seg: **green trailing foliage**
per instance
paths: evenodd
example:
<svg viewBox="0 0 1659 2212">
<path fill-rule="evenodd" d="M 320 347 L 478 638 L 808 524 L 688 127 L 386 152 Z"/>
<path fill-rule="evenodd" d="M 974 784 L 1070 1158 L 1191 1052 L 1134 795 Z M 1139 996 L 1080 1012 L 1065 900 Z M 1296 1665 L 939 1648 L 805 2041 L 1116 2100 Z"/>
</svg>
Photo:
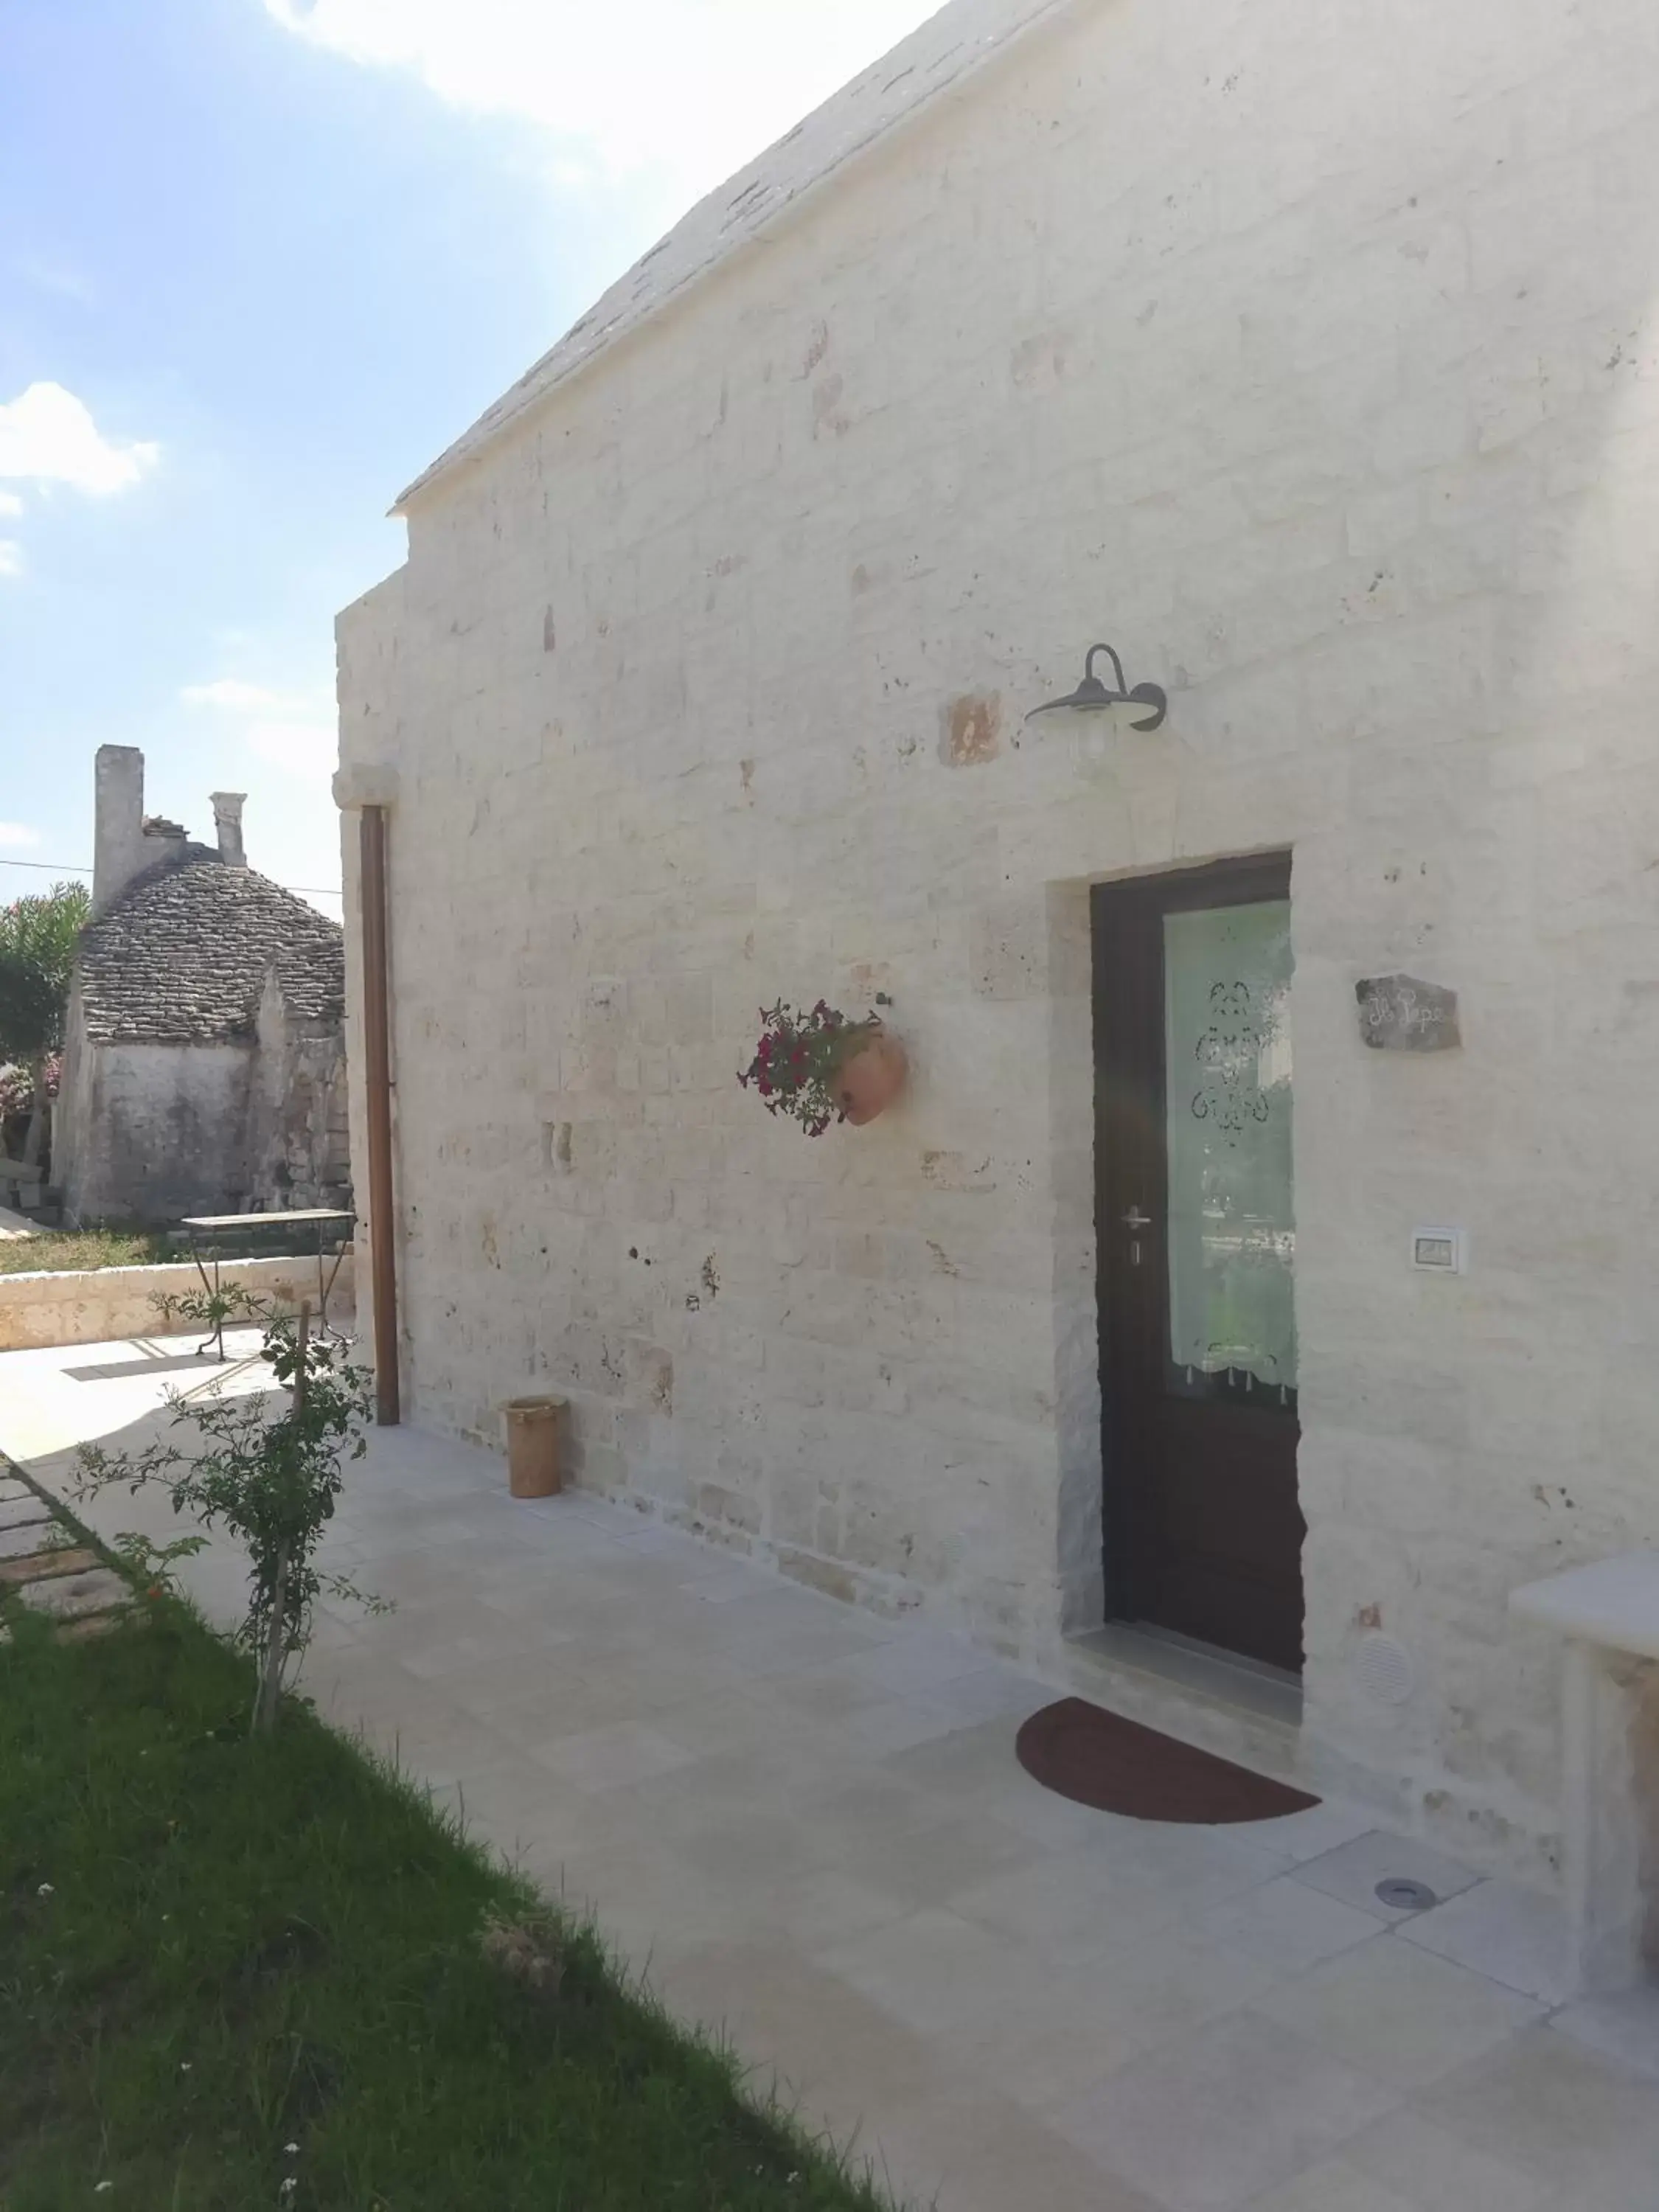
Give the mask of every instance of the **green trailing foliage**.
<svg viewBox="0 0 1659 2212">
<path fill-rule="evenodd" d="M 51 1060 L 62 1048 L 76 954 L 90 913 L 90 896 L 84 885 L 68 881 L 56 884 L 48 893 L 23 896 L 0 908 L 0 1064 L 10 1063 L 27 1072 L 31 1109 L 23 1158 L 31 1165 L 39 1161 L 46 1121 Z"/>
</svg>

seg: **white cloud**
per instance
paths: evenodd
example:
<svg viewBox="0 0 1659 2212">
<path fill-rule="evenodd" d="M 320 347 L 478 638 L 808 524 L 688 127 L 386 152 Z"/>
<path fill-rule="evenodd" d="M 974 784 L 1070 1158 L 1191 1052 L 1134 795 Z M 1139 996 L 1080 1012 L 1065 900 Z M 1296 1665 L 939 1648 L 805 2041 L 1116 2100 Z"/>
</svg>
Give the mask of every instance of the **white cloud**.
<svg viewBox="0 0 1659 2212">
<path fill-rule="evenodd" d="M 24 510 L 24 505 L 21 498 L 14 494 L 0 491 L 0 518 L 12 519 L 21 515 Z"/>
<path fill-rule="evenodd" d="M 15 578 L 23 573 L 23 561 L 21 547 L 16 540 L 0 539 L 0 579 Z"/>
<path fill-rule="evenodd" d="M 286 692 L 238 678 L 222 678 L 183 687 L 179 696 L 184 703 L 245 719 L 240 740 L 253 755 L 295 775 L 308 778 L 331 775 L 337 763 L 337 734 L 328 696 L 315 688 Z"/>
<path fill-rule="evenodd" d="M 13 847 L 36 847 L 42 842 L 40 833 L 31 826 L 15 822 L 0 821 L 0 846 Z"/>
<path fill-rule="evenodd" d="M 11 265 L 16 275 L 41 289 L 73 301 L 83 306 L 94 304 L 93 286 L 71 264 L 26 256 L 15 259 Z"/>
<path fill-rule="evenodd" d="M 118 445 L 103 437 L 84 402 L 58 383 L 36 381 L 9 404 L 0 404 L 0 479 L 68 483 L 91 495 L 108 495 L 135 484 L 159 458 L 159 447 L 148 441 Z"/>
<path fill-rule="evenodd" d="M 295 720 L 265 720 L 251 725 L 245 733 L 245 743 L 253 754 L 295 775 L 310 780 L 324 780 L 331 776 L 337 763 L 337 732 L 331 721 Z"/>
<path fill-rule="evenodd" d="M 283 702 L 280 695 L 262 686 L 235 679 L 220 679 L 207 683 L 184 686 L 180 694 L 181 700 L 189 706 L 249 712 L 280 708 Z"/>
<path fill-rule="evenodd" d="M 337 734 L 327 696 L 314 690 L 285 692 L 237 678 L 223 678 L 183 686 L 179 696 L 185 705 L 254 720 L 245 721 L 240 740 L 254 756 L 307 780 L 331 776 L 337 763 Z"/>
<path fill-rule="evenodd" d="M 463 108 L 525 117 L 568 143 L 558 167 L 563 176 L 656 172 L 685 194 L 710 190 L 934 12 L 940 0 L 842 0 L 808 11 L 792 0 L 264 0 L 270 14 L 288 30 L 356 62 L 412 71 L 438 96 Z"/>
</svg>

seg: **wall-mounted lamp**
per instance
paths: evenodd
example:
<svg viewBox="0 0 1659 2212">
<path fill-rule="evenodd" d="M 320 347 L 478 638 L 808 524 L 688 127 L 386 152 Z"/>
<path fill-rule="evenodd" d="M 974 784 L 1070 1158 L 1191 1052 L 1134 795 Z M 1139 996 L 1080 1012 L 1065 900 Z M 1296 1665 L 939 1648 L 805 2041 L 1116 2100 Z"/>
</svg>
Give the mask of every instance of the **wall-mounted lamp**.
<svg viewBox="0 0 1659 2212">
<path fill-rule="evenodd" d="M 1043 703 L 1024 718 L 1028 721 L 1041 714 L 1066 709 L 1090 712 L 1133 708 L 1140 710 L 1139 717 L 1118 716 L 1133 730 L 1148 732 L 1158 729 L 1167 717 L 1168 696 L 1162 688 L 1150 682 L 1127 688 L 1121 661 L 1113 647 L 1099 642 L 1090 648 L 1086 658 L 1085 676 L 1073 693 Z M 1109 659 L 1115 674 L 1117 689 L 1112 690 L 1095 672 L 1095 662 L 1103 653 Z"/>
</svg>

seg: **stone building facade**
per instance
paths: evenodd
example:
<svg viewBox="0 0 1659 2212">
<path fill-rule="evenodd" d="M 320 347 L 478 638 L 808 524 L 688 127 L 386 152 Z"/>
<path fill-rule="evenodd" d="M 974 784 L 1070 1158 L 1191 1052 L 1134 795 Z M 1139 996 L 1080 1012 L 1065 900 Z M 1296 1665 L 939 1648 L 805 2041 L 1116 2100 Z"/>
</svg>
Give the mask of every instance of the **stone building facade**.
<svg viewBox="0 0 1659 2212">
<path fill-rule="evenodd" d="M 240 794 L 214 794 L 217 846 L 195 845 L 178 826 L 143 815 L 143 756 L 136 748 L 104 746 L 97 757 L 94 910 L 76 966 L 54 1132 L 54 1174 L 71 1220 L 171 1223 L 184 1215 L 346 1203 L 349 1189 L 343 1023 L 343 939 L 340 926 L 246 865 Z"/>
<path fill-rule="evenodd" d="M 1659 1077 L 1659 16 L 1644 0 L 959 1 L 694 214 L 407 494 L 408 562 L 340 618 L 341 801 L 389 805 L 402 1370 L 416 1422 L 493 1441 L 501 1400 L 538 1386 L 569 1394 L 578 1478 L 863 1603 L 931 1613 L 1060 1673 L 1124 1603 L 1113 1553 L 1116 1373 L 1101 1352 L 1100 1286 L 1121 1255 L 1098 1135 L 1100 1036 L 1121 996 L 1094 889 L 1250 855 L 1288 856 L 1304 1670 L 1292 1706 L 1127 1636 L 1097 1650 L 1095 1694 L 1376 1801 L 1481 1861 L 1547 1878 L 1558 1833 L 1553 1662 L 1505 1618 L 1508 1589 L 1557 1565 L 1658 1540 L 1650 1338 L 1659 1257 L 1649 1102 Z M 908 1098 L 875 1125 L 808 1142 L 736 1086 L 763 1003 L 826 997 L 859 1013 L 883 991 L 914 1060 Z M 1370 1049 L 1356 988 L 1396 973 L 1457 994 L 1456 1048 Z M 1030 708 L 1072 688 L 1097 638 L 1170 695 L 1164 726 Z"/>
</svg>

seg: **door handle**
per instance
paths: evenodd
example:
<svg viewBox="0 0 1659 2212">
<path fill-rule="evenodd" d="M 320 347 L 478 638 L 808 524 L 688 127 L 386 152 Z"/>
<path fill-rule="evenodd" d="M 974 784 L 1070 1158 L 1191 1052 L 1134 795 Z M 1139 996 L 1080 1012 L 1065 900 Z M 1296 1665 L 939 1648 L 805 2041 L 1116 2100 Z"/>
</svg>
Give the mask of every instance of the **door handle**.
<svg viewBox="0 0 1659 2212">
<path fill-rule="evenodd" d="M 1122 1218 L 1123 1224 L 1133 1230 L 1138 1231 L 1153 1226 L 1152 1217 L 1143 1214 L 1135 1204 Z"/>
</svg>

